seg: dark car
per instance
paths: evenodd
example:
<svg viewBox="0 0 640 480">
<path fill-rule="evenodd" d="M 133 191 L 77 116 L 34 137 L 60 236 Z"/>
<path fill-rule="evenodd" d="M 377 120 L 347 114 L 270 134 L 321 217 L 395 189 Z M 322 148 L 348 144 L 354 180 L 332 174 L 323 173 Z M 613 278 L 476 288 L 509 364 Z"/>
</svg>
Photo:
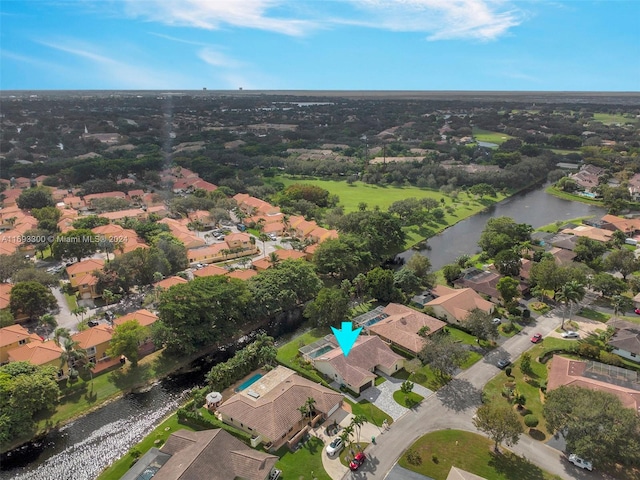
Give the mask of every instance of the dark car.
<svg viewBox="0 0 640 480">
<path fill-rule="evenodd" d="M 504 358 L 498 360 L 497 363 L 498 368 L 503 369 L 507 367 L 511 363 L 509 359 Z"/>
<path fill-rule="evenodd" d="M 94 320 L 89 320 L 87 323 L 89 327 L 95 327 L 99 325 L 99 322 Z"/>
<path fill-rule="evenodd" d="M 542 335 L 539 333 L 535 333 L 531 338 L 531 342 L 535 344 L 536 344 L 542 341 Z"/>
<path fill-rule="evenodd" d="M 350 461 L 349 468 L 353 471 L 354 471 L 358 470 L 361 465 L 365 462 L 366 458 L 366 456 L 364 452 L 360 452 L 355 455 L 354 459 Z"/>
</svg>

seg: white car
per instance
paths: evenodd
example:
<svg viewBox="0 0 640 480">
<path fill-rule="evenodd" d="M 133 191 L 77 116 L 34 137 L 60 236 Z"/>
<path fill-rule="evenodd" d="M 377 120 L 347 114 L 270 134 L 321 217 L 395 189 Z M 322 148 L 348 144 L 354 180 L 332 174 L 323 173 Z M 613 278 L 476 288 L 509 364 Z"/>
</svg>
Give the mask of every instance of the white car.
<svg viewBox="0 0 640 480">
<path fill-rule="evenodd" d="M 592 471 L 593 469 L 592 463 L 590 461 L 584 460 L 576 455 L 577 454 L 571 454 L 568 458 L 569 462 L 570 462 L 576 466 L 587 470 Z"/>
<path fill-rule="evenodd" d="M 343 441 L 339 438 L 335 438 L 326 448 L 327 455 L 329 456 L 333 456 L 339 453 L 344 447 Z"/>
<path fill-rule="evenodd" d="M 501 318 L 496 318 L 498 317 L 494 318 L 493 317 L 492 323 L 498 325 L 502 323 L 502 322 Z"/>
<path fill-rule="evenodd" d="M 561 334 L 562 338 L 579 338 L 579 333 L 575 331 L 566 331 Z"/>
</svg>

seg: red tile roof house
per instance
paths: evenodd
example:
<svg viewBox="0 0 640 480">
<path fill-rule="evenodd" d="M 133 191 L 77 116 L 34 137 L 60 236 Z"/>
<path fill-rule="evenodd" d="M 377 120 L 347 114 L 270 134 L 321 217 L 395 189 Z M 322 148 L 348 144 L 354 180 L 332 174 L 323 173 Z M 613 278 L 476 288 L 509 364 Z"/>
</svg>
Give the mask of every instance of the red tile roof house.
<svg viewBox="0 0 640 480">
<path fill-rule="evenodd" d="M 92 273 L 97 270 L 99 271 L 103 270 L 105 262 L 100 259 L 88 259 L 81 262 L 78 262 L 66 268 L 66 271 L 72 287 L 77 288 L 81 298 L 86 299 L 94 299 L 102 296 L 97 292 L 96 288 L 98 280 Z"/>
<path fill-rule="evenodd" d="M 119 358 L 112 358 L 107 355 L 107 351 L 109 348 L 113 333 L 113 328 L 107 325 L 101 324 L 70 336 L 72 340 L 78 342 L 80 348 L 86 350 L 89 361 L 93 362 L 95 366 L 92 372 L 97 373 L 120 363 Z"/>
<path fill-rule="evenodd" d="M 440 331 L 447 324 L 430 316 L 400 304 L 390 303 L 381 312 L 381 319 L 377 322 L 369 326 L 364 326 L 365 330 L 378 336 L 383 340 L 390 343 L 395 346 L 412 354 L 417 355 L 424 345 L 424 338 L 417 333 L 425 326 L 428 330 L 428 336 Z"/>
<path fill-rule="evenodd" d="M 151 312 L 145 309 L 141 309 L 136 311 L 115 319 L 113 322 L 114 328 L 128 321 L 134 320 L 144 327 L 149 327 L 158 320 L 158 316 Z M 150 334 L 139 342 L 138 352 L 140 357 L 142 357 L 154 351 L 155 347 Z"/>
<path fill-rule="evenodd" d="M 345 386 L 350 390 L 358 394 L 373 386 L 377 376 L 373 371 L 378 370 L 387 375 L 391 375 L 404 367 L 404 357 L 397 354 L 377 336 L 361 336 L 356 341 L 347 357 L 344 356 L 342 349 L 338 347 L 334 336 L 329 336 L 328 343 L 335 348 L 311 360 L 315 368 L 333 381 Z"/>
<path fill-rule="evenodd" d="M 461 278 L 454 281 L 454 286 L 461 288 L 470 288 L 482 295 L 486 295 L 492 302 L 497 303 L 501 301 L 500 295 L 496 287 L 501 277 L 498 273 L 490 271 L 483 271 L 475 268 L 471 268 L 466 271 Z M 529 288 L 526 284 L 520 283 L 518 287 L 521 295 L 526 293 Z"/>
<path fill-rule="evenodd" d="M 343 395 L 297 375 L 294 371 L 282 366 L 279 366 L 267 373 L 248 388 L 234 395 L 219 406 L 217 411 L 222 421 L 254 436 L 253 445 L 260 440 L 268 451 L 274 451 L 288 443 L 291 448 L 297 442 L 300 434 L 308 432 L 307 419 L 302 418 L 299 407 L 304 406 L 307 399 L 311 397 L 315 400 L 314 410 L 317 416 L 327 418 L 342 406 Z"/>
<path fill-rule="evenodd" d="M 437 285 L 432 291 L 432 296 L 437 297 L 424 305 L 433 308 L 433 313 L 440 318 L 444 318 L 450 323 L 459 323 L 464 321 L 472 310 L 479 309 L 487 313 L 492 313 L 495 308 L 494 304 L 482 298 L 480 295 L 470 288 L 453 289 L 442 285 Z"/>
<path fill-rule="evenodd" d="M 153 476 L 153 480 L 234 480 L 238 479 L 255 480 L 268 480 L 279 457 L 252 449 L 223 429 L 210 429 L 203 431 L 195 432 L 184 430 L 179 430 L 171 434 L 160 450 L 153 448 L 136 462 L 121 480 L 135 480 L 148 477 L 142 476 L 149 470 L 157 470 Z"/>
<path fill-rule="evenodd" d="M 554 355 L 549 370 L 547 386 L 547 391 L 551 391 L 562 386 L 572 386 L 610 393 L 618 397 L 624 406 L 632 409 L 640 414 L 640 390 L 634 389 L 619 385 L 614 384 L 613 381 L 618 380 L 605 375 L 598 375 L 598 380 L 590 377 L 590 371 L 592 368 L 597 372 L 602 364 L 592 361 L 587 362 L 569 359 L 558 355 Z M 605 380 L 611 378 L 612 382 L 610 383 Z"/>
</svg>

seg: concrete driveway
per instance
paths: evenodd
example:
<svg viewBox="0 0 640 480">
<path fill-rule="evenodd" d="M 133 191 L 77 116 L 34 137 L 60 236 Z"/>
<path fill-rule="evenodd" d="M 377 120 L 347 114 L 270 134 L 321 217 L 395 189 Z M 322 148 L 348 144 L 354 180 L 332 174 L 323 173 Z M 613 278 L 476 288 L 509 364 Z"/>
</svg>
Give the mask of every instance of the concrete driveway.
<svg viewBox="0 0 640 480">
<path fill-rule="evenodd" d="M 545 335 L 559 326 L 561 319 L 554 315 L 547 317 L 540 317 L 535 325 L 527 327 L 467 370 L 460 373 L 447 385 L 396 421 L 387 432 L 378 436 L 375 445 L 370 445 L 366 451 L 369 459 L 361 468 L 357 478 L 384 479 L 397 461 L 399 457 L 409 446 L 426 433 L 446 429 L 459 429 L 478 433 L 472 422 L 472 417 L 481 402 L 481 390 L 489 380 L 499 373 L 499 369 L 494 365 L 497 359 L 507 356 L 513 360 L 531 347 L 530 336 L 537 331 Z M 545 444 L 535 441 L 526 435 L 522 435 L 518 444 L 510 449 L 517 454 L 523 456 L 536 465 L 565 479 L 603 478 L 598 472 L 582 472 L 564 460 L 561 453 Z M 351 473 L 347 473 L 342 479 L 349 480 Z"/>
<path fill-rule="evenodd" d="M 79 318 L 72 314 L 68 306 L 66 299 L 64 295 L 59 287 L 54 286 L 49 288 L 56 299 L 59 307 L 59 313 L 55 315 L 56 320 L 59 328 L 67 328 L 73 333 L 77 331 L 77 326 Z"/>
<path fill-rule="evenodd" d="M 394 400 L 393 395 L 395 392 L 400 390 L 403 380 L 392 377 L 376 372 L 376 374 L 384 377 L 386 381 L 376 386 L 368 388 L 358 397 L 357 402 L 365 399 L 372 403 L 390 416 L 396 421 L 409 411 L 409 409 L 399 404 Z M 431 396 L 434 392 L 419 384 L 415 383 L 412 391 L 425 398 Z"/>
</svg>

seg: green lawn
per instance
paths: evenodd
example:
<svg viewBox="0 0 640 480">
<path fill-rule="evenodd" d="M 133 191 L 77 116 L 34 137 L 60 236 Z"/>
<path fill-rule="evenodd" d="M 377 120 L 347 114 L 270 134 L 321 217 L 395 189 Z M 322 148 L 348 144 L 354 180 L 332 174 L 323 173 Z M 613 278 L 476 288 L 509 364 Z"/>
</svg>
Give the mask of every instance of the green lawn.
<svg viewBox="0 0 640 480">
<path fill-rule="evenodd" d="M 637 124 L 637 119 L 632 117 L 618 114 L 598 113 L 594 113 L 594 120 L 602 123 L 607 125 L 617 123 L 624 124 L 628 123 Z"/>
<path fill-rule="evenodd" d="M 324 337 L 328 332 L 317 329 L 314 329 L 306 333 L 293 339 L 279 348 L 276 359 L 281 364 L 301 373 L 308 378 L 320 383 L 324 380 L 313 367 L 310 363 L 303 361 L 301 357 L 298 357 L 298 349 L 303 346 L 308 345 Z"/>
<path fill-rule="evenodd" d="M 376 378 L 375 383 L 376 386 L 381 384 L 385 382 L 386 382 L 386 378 L 381 376 Z"/>
<path fill-rule="evenodd" d="M 131 467 L 135 463 L 136 458 L 132 453 L 134 451 L 142 456 L 155 445 L 158 449 L 163 445 L 170 434 L 178 430 L 183 429 L 192 431 L 195 429 L 190 426 L 180 424 L 176 414 L 173 414 L 163 422 L 125 455 L 101 473 L 97 480 L 119 480 Z"/>
<path fill-rule="evenodd" d="M 517 455 L 502 448 L 502 454 L 493 454 L 493 442 L 482 436 L 474 433 L 455 430 L 444 430 L 425 435 L 415 442 L 402 456 L 399 461 L 400 466 L 437 480 L 445 480 L 452 466 L 456 467 L 488 479 L 497 480 L 560 480 L 560 477 L 552 475 Z M 419 455 L 421 462 L 418 466 L 408 462 L 408 452 L 415 452 Z"/>
<path fill-rule="evenodd" d="M 611 315 L 589 308 L 583 307 L 575 314 L 578 316 L 597 321 L 605 323 L 611 318 Z"/>
<path fill-rule="evenodd" d="M 76 294 L 68 294 L 64 293 L 64 296 L 67 302 L 70 311 L 72 311 L 72 312 L 78 307 Z"/>
<path fill-rule="evenodd" d="M 549 194 L 572 201 L 577 201 L 593 205 L 602 205 L 602 200 L 591 199 L 586 197 L 581 196 L 568 193 L 556 188 L 552 186 L 548 186 L 545 190 Z"/>
<path fill-rule="evenodd" d="M 281 478 L 284 480 L 310 480 L 314 479 L 323 480 L 330 480 L 329 476 L 325 471 L 322 464 L 322 458 L 324 443 L 316 437 L 311 437 L 311 439 L 295 452 L 291 452 L 285 446 L 276 453 L 281 459 L 276 463 L 276 467 L 282 471 Z"/>
<path fill-rule="evenodd" d="M 387 420 L 387 424 L 390 425 L 393 423 L 393 419 L 387 414 L 373 404 L 366 400 L 356 403 L 345 397 L 345 402 L 349 404 L 354 415 L 364 415 L 369 422 L 381 427 L 385 419 Z"/>
<path fill-rule="evenodd" d="M 364 451 L 368 447 L 370 443 L 361 441 L 357 442 L 357 446 L 351 447 L 348 449 L 346 448 L 342 450 L 339 456 L 340 462 L 346 467 L 348 467 L 350 462 L 352 458 L 358 451 L 358 446 L 360 451 Z"/>
<path fill-rule="evenodd" d="M 473 128 L 473 137 L 478 141 L 494 143 L 499 145 L 512 138 L 513 137 L 504 133 L 494 132 L 485 130 L 478 128 Z"/>
<path fill-rule="evenodd" d="M 414 392 L 410 392 L 407 396 L 399 390 L 398 390 L 393 393 L 393 397 L 396 402 L 400 405 L 406 408 L 411 408 L 419 404 L 425 398 L 420 395 Z"/>
</svg>

